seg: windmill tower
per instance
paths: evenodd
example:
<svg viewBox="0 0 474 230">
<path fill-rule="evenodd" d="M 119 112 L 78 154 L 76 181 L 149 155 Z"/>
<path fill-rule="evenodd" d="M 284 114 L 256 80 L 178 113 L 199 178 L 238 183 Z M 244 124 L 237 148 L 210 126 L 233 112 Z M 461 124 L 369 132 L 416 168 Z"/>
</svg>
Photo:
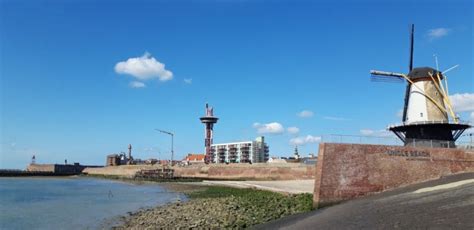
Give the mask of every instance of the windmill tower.
<svg viewBox="0 0 474 230">
<path fill-rule="evenodd" d="M 375 81 L 392 81 L 407 82 L 405 93 L 404 105 L 402 121 L 402 125 L 390 126 L 388 129 L 393 132 L 404 142 L 405 146 L 445 147 L 450 148 L 455 148 L 455 142 L 464 131 L 472 126 L 468 124 L 463 124 L 459 122 L 459 118 L 454 114 L 447 91 L 447 81 L 443 73 L 430 67 L 421 67 L 413 68 L 414 30 L 414 24 L 411 28 L 409 70 L 408 74 L 371 70 L 371 78 Z M 445 80 L 445 86 L 441 83 Z"/>
<path fill-rule="evenodd" d="M 205 155 L 206 153 L 205 160 L 205 164 L 209 163 L 213 161 L 213 155 L 211 151 L 211 146 L 213 142 L 213 125 L 218 122 L 218 118 L 213 116 L 213 108 L 208 106 L 206 102 L 205 116 L 200 118 L 201 122 L 206 125 L 205 126 Z"/>
</svg>

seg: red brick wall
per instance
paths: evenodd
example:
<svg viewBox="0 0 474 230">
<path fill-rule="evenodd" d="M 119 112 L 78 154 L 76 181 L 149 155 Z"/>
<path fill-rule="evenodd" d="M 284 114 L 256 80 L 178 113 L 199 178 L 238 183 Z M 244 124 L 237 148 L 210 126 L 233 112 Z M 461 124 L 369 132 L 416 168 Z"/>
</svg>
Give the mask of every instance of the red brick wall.
<svg viewBox="0 0 474 230">
<path fill-rule="evenodd" d="M 308 179 L 314 179 L 315 171 L 315 165 L 306 165 L 289 163 L 283 164 L 268 164 L 264 163 L 258 164 L 251 164 L 253 165 L 245 164 L 239 164 L 225 165 L 213 164 L 195 167 L 175 167 L 175 176 L 184 177 L 210 179 L 243 179 L 266 180 L 285 180 Z"/>
<path fill-rule="evenodd" d="M 465 171 L 474 171 L 474 152 L 460 149 L 422 148 L 376 145 L 341 144 L 321 143 L 320 145 L 316 170 L 315 186 L 313 199 L 315 207 L 322 206 L 370 194 L 436 178 L 447 175 Z"/>
<path fill-rule="evenodd" d="M 224 179 L 239 179 L 262 180 L 287 180 L 310 179 L 315 179 L 315 165 L 305 165 L 297 163 L 274 164 L 260 163 L 251 164 L 211 164 L 207 165 L 203 164 L 194 164 L 190 166 L 182 167 L 174 167 L 174 175 L 178 177 L 209 179 Z M 119 166 L 113 166 L 101 168 L 86 168 L 83 172 L 92 175 L 116 175 L 120 176 L 133 177 L 135 173 L 143 169 L 157 169 L 163 167 L 158 165 L 153 166 L 135 165 L 123 165 Z"/>
</svg>

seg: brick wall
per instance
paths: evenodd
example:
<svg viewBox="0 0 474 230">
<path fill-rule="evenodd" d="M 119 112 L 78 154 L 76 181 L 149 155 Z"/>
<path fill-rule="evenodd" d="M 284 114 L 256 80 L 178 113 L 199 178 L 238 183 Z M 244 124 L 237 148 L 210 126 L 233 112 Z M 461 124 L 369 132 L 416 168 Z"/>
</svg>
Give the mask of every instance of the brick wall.
<svg viewBox="0 0 474 230">
<path fill-rule="evenodd" d="M 313 179 L 315 174 L 315 165 L 305 165 L 297 163 L 271 164 L 263 163 L 256 163 L 252 164 L 236 164 L 226 165 L 214 164 L 195 167 L 191 167 L 175 168 L 175 176 L 209 179 L 238 179 L 261 180 L 286 180 L 309 179 Z"/>
<path fill-rule="evenodd" d="M 293 163 L 277 164 L 256 163 L 254 164 L 233 164 L 229 165 L 223 164 L 212 164 L 208 165 L 202 164 L 198 164 L 185 167 L 174 167 L 174 176 L 179 177 L 209 179 L 239 179 L 262 180 L 286 180 L 309 179 L 314 179 L 315 173 L 315 166 L 311 165 L 306 165 Z M 118 176 L 133 177 L 135 173 L 143 169 L 152 169 L 161 168 L 161 166 L 126 165 L 120 166 L 113 166 L 101 168 L 87 168 L 82 172 L 94 175 L 113 175 Z"/>
<path fill-rule="evenodd" d="M 315 187 L 313 196 L 314 206 L 322 206 L 370 194 L 436 178 L 446 175 L 462 172 L 474 171 L 474 152 L 460 149 L 422 148 L 394 146 L 322 143 L 319 148 L 318 161 L 316 169 Z"/>
</svg>

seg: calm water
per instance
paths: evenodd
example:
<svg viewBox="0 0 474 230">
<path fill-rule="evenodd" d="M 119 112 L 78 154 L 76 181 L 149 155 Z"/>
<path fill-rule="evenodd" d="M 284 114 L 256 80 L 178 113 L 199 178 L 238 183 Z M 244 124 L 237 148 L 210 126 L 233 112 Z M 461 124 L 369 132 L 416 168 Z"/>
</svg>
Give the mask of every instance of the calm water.
<svg viewBox="0 0 474 230">
<path fill-rule="evenodd" d="M 40 178 L 0 178 L 0 229 L 95 229 L 103 227 L 104 222 L 109 222 L 117 216 L 124 215 L 131 211 L 135 211 L 143 207 L 148 207 L 173 201 L 178 198 L 185 199 L 183 195 L 168 191 L 156 184 L 144 184 L 138 185 L 117 181 L 87 178 L 50 178 L 46 177 Z"/>
</svg>

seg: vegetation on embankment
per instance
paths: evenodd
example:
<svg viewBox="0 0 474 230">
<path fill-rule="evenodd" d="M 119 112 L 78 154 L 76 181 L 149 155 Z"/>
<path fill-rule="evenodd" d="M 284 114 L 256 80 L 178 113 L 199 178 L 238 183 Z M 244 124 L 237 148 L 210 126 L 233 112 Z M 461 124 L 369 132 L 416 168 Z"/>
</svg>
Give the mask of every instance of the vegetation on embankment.
<svg viewBox="0 0 474 230">
<path fill-rule="evenodd" d="M 120 228 L 129 229 L 162 228 L 166 229 L 171 228 L 175 229 L 180 228 L 210 228 L 214 229 L 229 228 L 244 228 L 258 224 L 263 223 L 297 213 L 306 212 L 312 210 L 312 194 L 289 195 L 253 189 L 244 189 L 225 187 L 210 186 L 186 193 L 191 200 L 184 202 L 177 202 L 151 209 L 143 210 L 131 215 Z"/>
</svg>

